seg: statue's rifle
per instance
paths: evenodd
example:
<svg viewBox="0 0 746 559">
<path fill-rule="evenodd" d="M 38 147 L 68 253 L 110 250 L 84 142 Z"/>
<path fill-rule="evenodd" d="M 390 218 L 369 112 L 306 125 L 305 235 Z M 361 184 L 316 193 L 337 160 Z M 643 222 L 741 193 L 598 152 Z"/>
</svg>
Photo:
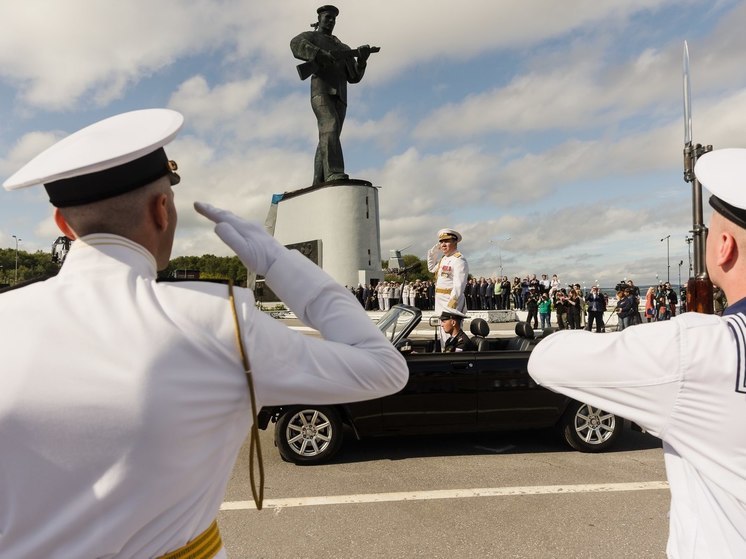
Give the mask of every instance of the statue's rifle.
<svg viewBox="0 0 746 559">
<path fill-rule="evenodd" d="M 693 237 L 694 265 L 693 276 L 688 279 L 686 298 L 688 311 L 692 311 L 709 314 L 713 314 L 713 285 L 707 272 L 705 256 L 707 229 L 703 222 L 702 186 L 694 174 L 694 167 L 698 158 L 713 149 L 711 145 L 703 146 L 699 144 L 694 145 L 692 139 L 691 88 L 689 73 L 689 55 L 687 42 L 685 40 L 683 55 L 683 87 L 685 128 L 684 145 L 684 181 L 692 183 L 692 194 L 693 202 L 692 206 L 693 228 L 691 232 Z"/>
<path fill-rule="evenodd" d="M 312 60 L 297 65 L 298 74 L 301 80 L 305 80 L 310 76 L 316 73 L 320 68 L 319 62 Z M 358 48 L 359 49 L 348 49 L 334 50 L 330 51 L 330 55 L 336 60 L 342 60 L 350 58 L 356 58 L 360 56 L 362 49 Z M 371 53 L 376 53 L 380 51 L 380 47 L 373 46 L 363 50 L 367 50 Z"/>
</svg>

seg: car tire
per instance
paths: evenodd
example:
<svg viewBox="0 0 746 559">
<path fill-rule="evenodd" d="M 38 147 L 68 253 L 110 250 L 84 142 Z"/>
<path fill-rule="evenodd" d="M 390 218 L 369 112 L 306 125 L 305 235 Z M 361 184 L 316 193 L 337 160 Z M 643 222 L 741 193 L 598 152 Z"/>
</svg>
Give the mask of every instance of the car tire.
<svg viewBox="0 0 746 559">
<path fill-rule="evenodd" d="M 343 426 L 339 414 L 334 408 L 323 406 L 294 406 L 285 411 L 278 419 L 275 429 L 275 443 L 283 460 L 298 464 L 318 464 L 329 460 L 340 448 L 343 438 Z"/>
<path fill-rule="evenodd" d="M 560 422 L 562 433 L 567 443 L 573 448 L 579 451 L 592 453 L 605 451 L 612 446 L 620 435 L 623 427 L 623 420 L 613 414 L 604 411 L 598 408 L 582 403 L 573 401 L 565 412 Z"/>
</svg>

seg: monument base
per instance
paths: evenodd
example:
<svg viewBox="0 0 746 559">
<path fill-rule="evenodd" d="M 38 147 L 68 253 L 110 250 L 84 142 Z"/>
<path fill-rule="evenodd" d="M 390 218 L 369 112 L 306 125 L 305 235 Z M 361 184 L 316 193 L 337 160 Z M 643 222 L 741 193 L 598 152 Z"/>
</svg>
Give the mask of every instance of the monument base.
<svg viewBox="0 0 746 559">
<path fill-rule="evenodd" d="M 378 188 L 368 181 L 356 179 L 340 179 L 284 193 L 279 199 L 274 234 L 275 238 L 284 245 L 301 251 L 341 284 L 350 287 L 376 283 L 384 279 L 381 263 Z"/>
</svg>

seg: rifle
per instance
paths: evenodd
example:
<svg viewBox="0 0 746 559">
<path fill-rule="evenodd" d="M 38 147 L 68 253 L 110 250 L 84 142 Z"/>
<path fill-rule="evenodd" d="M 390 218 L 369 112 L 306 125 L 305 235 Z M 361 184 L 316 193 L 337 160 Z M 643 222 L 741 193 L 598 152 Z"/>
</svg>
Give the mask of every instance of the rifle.
<svg viewBox="0 0 746 559">
<path fill-rule="evenodd" d="M 684 146 L 684 181 L 692 183 L 693 213 L 693 225 L 692 234 L 694 245 L 694 276 L 688 279 L 686 298 L 688 311 L 713 314 L 713 285 L 707 272 L 705 259 L 707 228 L 703 222 L 702 188 L 694 173 L 694 167 L 698 158 L 713 149 L 712 145 L 703 146 L 699 144 L 693 145 L 692 138 L 691 95 L 691 86 L 689 76 L 689 58 L 688 45 L 685 40 L 683 55 L 683 86 L 685 127 Z"/>
<path fill-rule="evenodd" d="M 298 74 L 301 80 L 304 80 L 318 71 L 320 67 L 319 62 L 312 60 L 297 65 Z M 360 56 L 360 48 L 356 49 L 346 49 L 330 51 L 330 55 L 336 60 L 342 60 Z M 368 47 L 369 53 L 376 53 L 380 51 L 380 47 Z"/>
</svg>

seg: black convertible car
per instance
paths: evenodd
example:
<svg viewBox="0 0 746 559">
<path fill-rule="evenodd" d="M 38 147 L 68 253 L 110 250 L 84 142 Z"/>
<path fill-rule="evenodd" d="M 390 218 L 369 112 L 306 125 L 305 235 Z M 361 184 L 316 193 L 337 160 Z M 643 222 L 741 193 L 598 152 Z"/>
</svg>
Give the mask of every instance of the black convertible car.
<svg viewBox="0 0 746 559">
<path fill-rule="evenodd" d="M 511 430 L 557 426 L 568 444 L 582 452 L 598 452 L 608 449 L 620 434 L 624 421 L 618 417 L 538 386 L 527 373 L 527 364 L 531 350 L 539 341 L 527 323 L 517 322 L 515 336 L 510 338 L 487 338 L 490 326 L 482 319 L 472 319 L 470 329 L 478 350 L 471 352 L 445 353 L 435 352 L 435 339 L 412 339 L 408 338 L 423 316 L 418 308 L 397 304 L 380 319 L 378 326 L 390 341 L 404 353 L 411 377 L 405 388 L 396 394 L 372 400 L 328 406 L 304 405 L 265 407 L 260 410 L 258 426 L 263 429 L 275 421 L 275 442 L 283 459 L 299 464 L 321 463 L 331 458 L 341 447 L 345 423 L 349 425 L 357 438 L 379 436 Z M 430 326 L 437 326 L 437 318 L 432 318 Z"/>
</svg>

